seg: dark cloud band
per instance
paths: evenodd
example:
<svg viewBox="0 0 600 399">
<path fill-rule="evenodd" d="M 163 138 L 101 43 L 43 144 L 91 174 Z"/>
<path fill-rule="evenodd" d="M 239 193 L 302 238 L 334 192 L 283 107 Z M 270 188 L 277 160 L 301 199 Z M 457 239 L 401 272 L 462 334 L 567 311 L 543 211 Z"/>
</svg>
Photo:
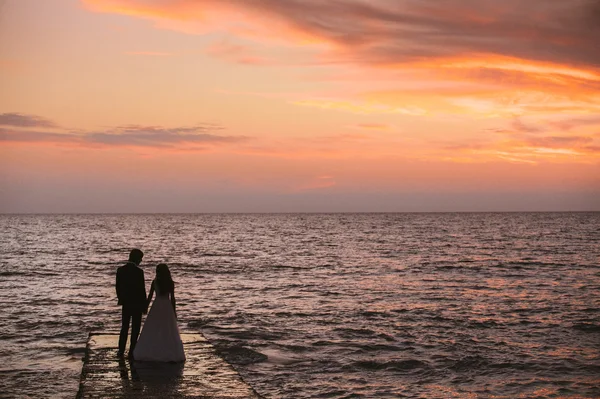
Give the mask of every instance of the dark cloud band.
<svg viewBox="0 0 600 399">
<path fill-rule="evenodd" d="M 187 127 L 164 128 L 166 127 L 131 125 L 113 128 L 103 131 L 92 131 L 60 133 L 42 129 L 29 129 L 23 129 L 32 126 L 25 123 L 19 125 L 13 124 L 7 126 L 18 126 L 19 129 L 8 127 L 0 127 L 0 142 L 10 142 L 33 143 L 38 142 L 69 143 L 83 145 L 123 146 L 140 147 L 155 147 L 159 148 L 170 147 L 185 147 L 186 145 L 203 144 L 219 145 L 247 141 L 250 137 L 238 136 L 218 135 L 211 132 L 224 129 L 219 125 L 210 124 Z M 28 115 L 29 120 L 35 121 L 42 118 Z M 56 126 L 48 121 L 48 126 Z"/>
<path fill-rule="evenodd" d="M 488 54 L 545 62 L 600 68 L 600 53 L 597 39 L 600 35 L 600 0 L 355 0 L 227 0 L 181 0 L 174 2 L 148 2 L 144 0 L 82 0 L 96 9 L 134 15 L 151 15 L 155 18 L 193 20 L 196 12 L 198 24 L 202 24 L 202 15 L 210 10 L 225 7 L 246 11 L 251 15 L 263 17 L 267 20 L 275 20 L 301 33 L 337 44 L 346 59 L 368 64 L 425 61 L 430 59 Z"/>
<path fill-rule="evenodd" d="M 39 116 L 16 113 L 2 113 L 0 116 L 0 126 L 8 126 L 29 128 L 34 127 L 50 128 L 57 127 L 57 125 L 51 121 L 47 119 L 43 118 Z"/>
</svg>

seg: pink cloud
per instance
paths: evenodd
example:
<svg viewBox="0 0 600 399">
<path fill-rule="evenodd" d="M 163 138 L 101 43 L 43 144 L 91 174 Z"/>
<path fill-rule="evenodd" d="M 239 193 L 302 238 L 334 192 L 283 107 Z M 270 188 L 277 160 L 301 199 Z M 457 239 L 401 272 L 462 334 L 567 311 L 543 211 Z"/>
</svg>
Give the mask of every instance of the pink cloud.
<svg viewBox="0 0 600 399">
<path fill-rule="evenodd" d="M 274 61 L 259 55 L 249 46 L 234 43 L 226 40 L 223 40 L 212 44 L 207 50 L 207 53 L 230 62 L 249 65 L 263 65 L 272 64 Z"/>
</svg>

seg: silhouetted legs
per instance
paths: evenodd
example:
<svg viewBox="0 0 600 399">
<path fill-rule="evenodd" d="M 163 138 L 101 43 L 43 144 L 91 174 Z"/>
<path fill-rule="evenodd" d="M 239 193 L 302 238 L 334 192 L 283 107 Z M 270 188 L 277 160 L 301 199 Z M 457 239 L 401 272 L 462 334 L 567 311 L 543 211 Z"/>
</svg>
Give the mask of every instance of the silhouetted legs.
<svg viewBox="0 0 600 399">
<path fill-rule="evenodd" d="M 137 343 L 138 337 L 140 333 L 141 325 L 142 313 L 141 311 L 137 311 L 132 314 L 132 329 L 131 338 L 130 351 L 130 355 L 132 355 L 134 350 Z"/>
<path fill-rule="evenodd" d="M 142 311 L 123 306 L 122 311 L 122 322 L 119 339 L 119 349 L 118 353 L 120 357 L 124 354 L 129 330 L 130 319 L 131 321 L 132 329 L 130 349 L 130 355 L 132 355 L 140 332 L 142 315 Z"/>
</svg>

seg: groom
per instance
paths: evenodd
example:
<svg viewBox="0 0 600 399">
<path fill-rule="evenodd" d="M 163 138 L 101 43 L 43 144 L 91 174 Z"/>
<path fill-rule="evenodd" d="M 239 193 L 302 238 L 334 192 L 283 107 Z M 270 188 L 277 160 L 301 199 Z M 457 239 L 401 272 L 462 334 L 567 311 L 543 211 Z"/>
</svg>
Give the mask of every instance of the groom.
<svg viewBox="0 0 600 399">
<path fill-rule="evenodd" d="M 137 249 L 133 249 L 130 253 L 128 263 L 117 269 L 116 284 L 116 291 L 118 299 L 118 304 L 122 306 L 122 324 L 120 332 L 119 343 L 118 356 L 123 358 L 125 350 L 129 328 L 130 320 L 132 325 L 131 342 L 130 344 L 129 357 L 133 359 L 133 353 L 140 332 L 142 313 L 146 313 L 147 306 L 147 301 L 143 269 L 138 267 L 142 260 L 143 254 L 141 250 Z"/>
</svg>

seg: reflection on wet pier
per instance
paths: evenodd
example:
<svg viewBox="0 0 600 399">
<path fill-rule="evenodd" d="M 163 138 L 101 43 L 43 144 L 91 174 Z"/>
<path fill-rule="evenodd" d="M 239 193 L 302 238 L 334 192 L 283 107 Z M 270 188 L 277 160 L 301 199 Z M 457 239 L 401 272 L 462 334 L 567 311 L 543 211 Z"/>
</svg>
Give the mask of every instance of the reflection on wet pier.
<svg viewBox="0 0 600 399">
<path fill-rule="evenodd" d="M 226 362 L 216 354 L 214 348 L 201 334 L 181 334 L 187 359 L 183 364 L 136 362 L 117 358 L 118 334 L 92 334 L 89 339 L 86 351 L 77 398 L 157 398 L 248 399 L 261 398 L 250 386 L 245 383 L 231 365 Z"/>
</svg>

